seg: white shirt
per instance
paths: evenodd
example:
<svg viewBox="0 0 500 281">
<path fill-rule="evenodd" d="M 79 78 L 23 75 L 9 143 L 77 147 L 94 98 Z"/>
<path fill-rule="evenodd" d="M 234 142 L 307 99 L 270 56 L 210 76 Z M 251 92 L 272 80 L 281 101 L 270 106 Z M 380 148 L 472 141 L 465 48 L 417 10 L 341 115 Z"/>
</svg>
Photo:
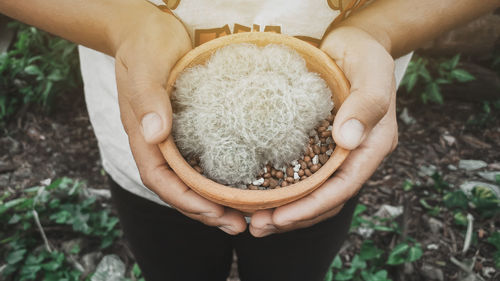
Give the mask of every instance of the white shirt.
<svg viewBox="0 0 500 281">
<path fill-rule="evenodd" d="M 321 38 L 331 22 L 341 13 L 340 7 L 335 7 L 331 0 L 255 0 L 251 1 L 231 0 L 149 0 L 158 5 L 167 5 L 176 16 L 184 23 L 195 46 L 220 36 L 243 31 L 272 31 L 297 37 L 318 46 Z M 128 191 L 160 204 L 165 204 L 158 196 L 144 186 L 141 181 L 138 170 L 129 147 L 128 139 L 120 120 L 113 58 L 97 51 L 80 46 L 79 49 L 82 74 L 86 101 L 90 119 L 96 135 L 104 169 L 116 182 Z M 396 59 L 395 77 L 398 85 L 402 78 L 412 54 Z"/>
</svg>

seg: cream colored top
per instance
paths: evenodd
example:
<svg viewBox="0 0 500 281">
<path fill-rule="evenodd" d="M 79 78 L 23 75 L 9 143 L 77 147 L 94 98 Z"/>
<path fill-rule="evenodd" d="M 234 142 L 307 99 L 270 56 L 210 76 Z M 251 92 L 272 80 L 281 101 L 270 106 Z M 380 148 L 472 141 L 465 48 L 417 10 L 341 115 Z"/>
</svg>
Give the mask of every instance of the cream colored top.
<svg viewBox="0 0 500 281">
<path fill-rule="evenodd" d="M 195 46 L 218 37 L 238 32 L 253 31 L 270 31 L 295 36 L 312 44 L 318 46 L 321 38 L 331 22 L 341 13 L 342 5 L 338 0 L 255 0 L 251 1 L 231 0 L 150 0 L 154 4 L 169 8 L 185 25 Z M 79 48 L 82 74 L 86 101 L 90 119 L 96 135 L 104 169 L 121 186 L 131 192 L 160 204 L 164 204 L 157 196 L 142 184 L 137 167 L 130 151 L 128 140 L 120 120 L 114 69 L 114 59 L 102 53 L 80 46 Z M 397 84 L 401 80 L 411 56 L 411 54 L 397 60 L 395 73 Z"/>
</svg>

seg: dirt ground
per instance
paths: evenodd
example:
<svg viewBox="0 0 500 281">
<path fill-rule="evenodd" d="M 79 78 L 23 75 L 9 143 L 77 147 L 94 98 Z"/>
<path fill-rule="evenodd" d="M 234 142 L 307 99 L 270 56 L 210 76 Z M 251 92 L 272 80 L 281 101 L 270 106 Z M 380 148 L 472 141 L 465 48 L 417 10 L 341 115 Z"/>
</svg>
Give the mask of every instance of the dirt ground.
<svg viewBox="0 0 500 281">
<path fill-rule="evenodd" d="M 465 232 L 452 223 L 453 218 L 446 214 L 439 218 L 445 225 L 437 234 L 430 231 L 428 224 L 429 216 L 419 203 L 419 198 L 429 191 L 429 177 L 422 174 L 422 168 L 433 164 L 449 184 L 457 186 L 468 180 L 480 180 L 477 174 L 459 169 L 453 169 L 461 159 L 471 159 L 482 160 L 489 164 L 488 170 L 500 170 L 500 115 L 498 111 L 490 114 L 489 121 L 480 126 L 470 124 L 481 117 L 482 105 L 478 102 L 467 102 L 448 98 L 443 105 L 423 105 L 419 100 L 400 91 L 398 103 L 398 117 L 406 107 L 410 116 L 414 118 L 415 124 L 406 124 L 399 119 L 399 144 L 397 149 L 389 156 L 366 184 L 362 193 L 361 202 L 368 207 L 367 213 L 375 212 L 382 204 L 404 206 L 404 215 L 397 219 L 407 234 L 423 244 L 424 256 L 409 269 L 412 274 L 403 276 L 401 267 L 390 273 L 392 277 L 399 276 L 399 280 L 426 280 L 421 271 L 423 264 L 438 266 L 444 272 L 444 280 L 459 280 L 460 275 L 457 266 L 450 262 L 450 255 L 460 259 L 476 257 L 475 271 L 480 272 L 482 267 L 493 266 L 491 257 L 494 250 L 493 246 L 481 241 L 464 255 L 460 254 Z M 100 163 L 97 145 L 87 114 L 84 100 L 81 93 L 72 93 L 62 97 L 51 114 L 29 109 L 21 116 L 8 123 L 6 129 L 0 131 L 0 187 L 13 188 L 23 188 L 35 185 L 44 179 L 66 176 L 87 181 L 89 186 L 95 188 L 107 188 L 107 179 Z M 356 233 L 352 233 L 341 251 L 340 256 L 351 256 L 358 250 L 363 238 Z M 379 248 L 386 249 L 395 244 L 394 235 L 377 235 L 374 239 Z M 500 222 L 498 217 L 481 223 L 480 228 L 489 233 L 500 228 Z M 406 194 L 401 188 L 405 180 L 422 183 L 421 188 Z M 439 244 L 438 250 L 429 250 L 425 246 L 431 244 Z M 124 250 L 121 255 L 131 255 Z M 498 271 L 493 278 L 500 278 Z M 238 278 L 233 275 L 232 280 Z"/>
</svg>

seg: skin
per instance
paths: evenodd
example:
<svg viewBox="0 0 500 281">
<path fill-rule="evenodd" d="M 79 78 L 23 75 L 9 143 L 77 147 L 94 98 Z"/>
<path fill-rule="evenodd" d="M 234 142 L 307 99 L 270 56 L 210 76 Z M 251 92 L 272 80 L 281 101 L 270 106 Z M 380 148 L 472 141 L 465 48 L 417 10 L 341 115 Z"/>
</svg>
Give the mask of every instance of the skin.
<svg viewBox="0 0 500 281">
<path fill-rule="evenodd" d="M 309 226 L 337 214 L 348 199 L 355 195 L 381 162 L 397 146 L 397 127 L 395 111 L 395 84 L 393 76 L 394 63 L 393 58 L 409 52 L 442 32 L 500 6 L 500 1 L 496 0 L 377 0 L 371 5 L 352 15 L 329 33 L 324 39 L 321 49 L 331 56 L 343 70 L 351 83 L 351 94 L 339 110 L 334 122 L 333 135 L 337 144 L 353 151 L 334 176 L 311 194 L 299 200 L 275 209 L 256 212 L 252 217 L 249 232 L 258 237 Z M 170 170 L 156 145 L 166 139 L 171 130 L 172 110 L 165 91 L 166 78 L 176 61 L 192 48 L 190 39 L 182 24 L 174 16 L 163 12 L 145 1 L 129 0 L 1 0 L 0 12 L 7 15 L 65 38 L 115 57 L 117 82 L 122 123 L 128 135 L 131 149 L 144 184 L 166 202 L 187 216 L 233 235 L 244 231 L 247 225 L 241 213 L 214 203 L 201 197 L 190 189 Z"/>
</svg>

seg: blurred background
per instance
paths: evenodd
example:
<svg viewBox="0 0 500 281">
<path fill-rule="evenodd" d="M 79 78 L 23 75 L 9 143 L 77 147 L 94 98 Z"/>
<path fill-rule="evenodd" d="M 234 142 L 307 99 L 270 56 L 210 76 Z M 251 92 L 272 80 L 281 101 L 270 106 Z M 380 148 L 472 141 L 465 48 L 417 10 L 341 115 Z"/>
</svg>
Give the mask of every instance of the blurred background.
<svg viewBox="0 0 500 281">
<path fill-rule="evenodd" d="M 399 146 L 384 162 L 364 187 L 352 224 L 349 237 L 333 262 L 325 280 L 468 280 L 500 280 L 500 10 L 440 36 L 416 51 L 398 93 Z M 86 111 L 76 45 L 36 29 L 0 16 L 0 280 L 142 280 L 141 273 L 123 239 L 118 220 L 111 207 L 106 175 L 101 166 L 97 145 Z M 235 266 L 228 280 L 239 280 Z"/>
</svg>

